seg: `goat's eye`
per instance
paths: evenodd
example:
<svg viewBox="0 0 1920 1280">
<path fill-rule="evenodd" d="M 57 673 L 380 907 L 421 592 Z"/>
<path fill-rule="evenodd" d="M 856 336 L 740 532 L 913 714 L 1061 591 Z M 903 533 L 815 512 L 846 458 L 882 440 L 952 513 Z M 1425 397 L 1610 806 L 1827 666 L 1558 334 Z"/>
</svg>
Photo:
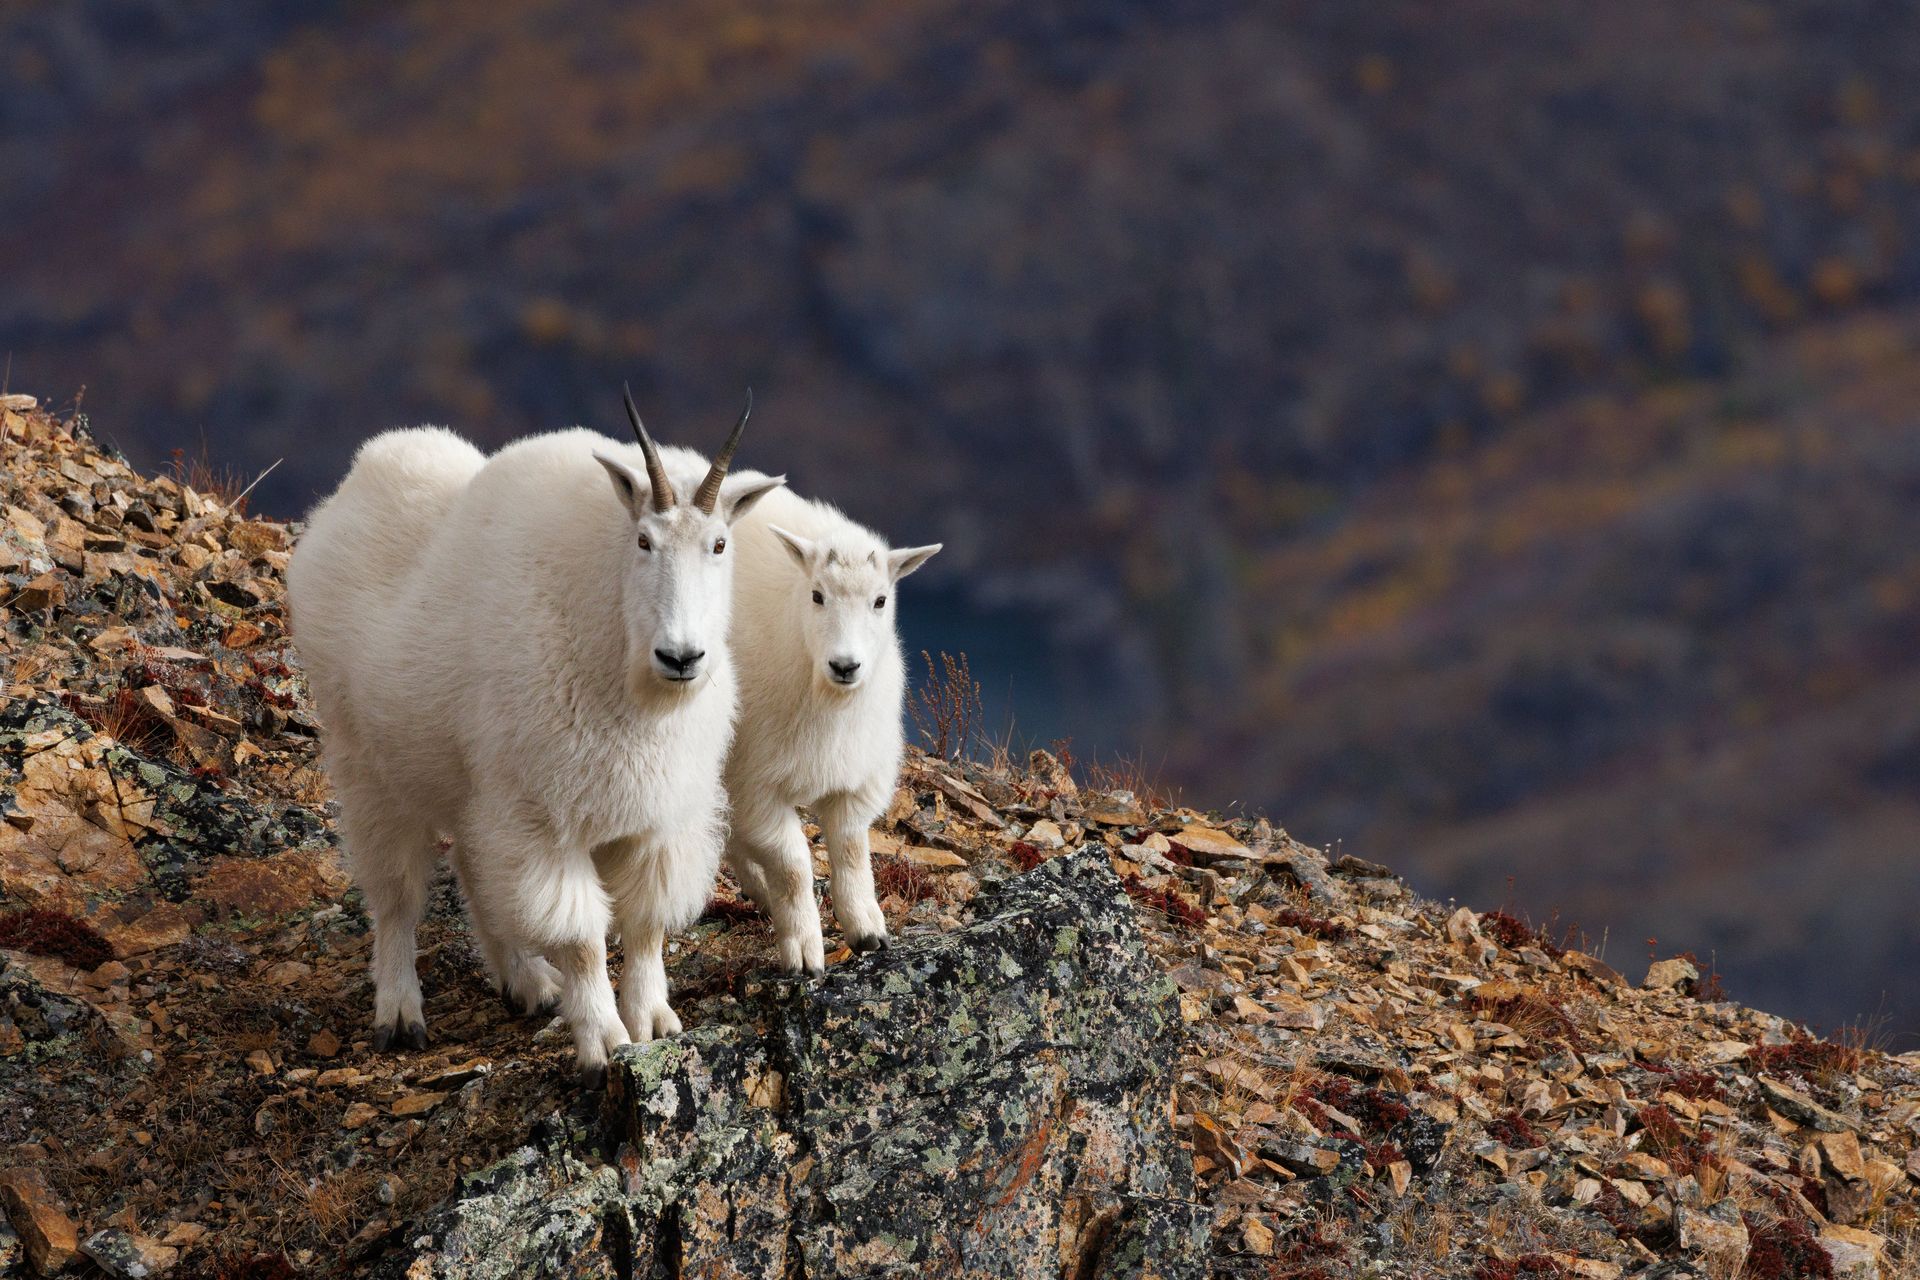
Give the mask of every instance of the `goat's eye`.
<svg viewBox="0 0 1920 1280">
<path fill-rule="evenodd" d="M 884 608 L 887 601 L 887 597 L 883 595 L 876 598 L 874 602 L 874 607 L 876 610 Z"/>
<path fill-rule="evenodd" d="M 638 536 L 638 548 L 644 551 L 652 551 L 652 546 L 651 541 L 647 535 L 643 533 Z"/>
<path fill-rule="evenodd" d="M 812 591 L 812 601 L 817 605 L 824 605 L 824 598 L 822 592 L 818 590 Z"/>
<path fill-rule="evenodd" d="M 725 551 L 727 544 L 726 539 L 723 538 L 716 540 L 713 549 L 713 553 L 717 555 L 721 554 Z"/>
</svg>

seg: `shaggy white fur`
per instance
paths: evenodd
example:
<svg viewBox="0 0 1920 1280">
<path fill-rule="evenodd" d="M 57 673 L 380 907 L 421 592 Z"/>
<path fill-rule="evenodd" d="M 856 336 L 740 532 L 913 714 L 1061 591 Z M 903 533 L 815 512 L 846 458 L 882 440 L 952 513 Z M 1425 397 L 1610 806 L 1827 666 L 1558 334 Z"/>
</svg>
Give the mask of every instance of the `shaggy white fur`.
<svg viewBox="0 0 1920 1280">
<path fill-rule="evenodd" d="M 898 550 L 833 507 L 782 489 L 737 524 L 736 610 L 732 634 L 742 705 L 725 773 L 732 820 L 726 859 L 742 886 L 773 920 L 781 963 L 790 971 L 822 972 L 825 955 L 808 845 L 795 806 L 811 808 L 822 827 L 829 852 L 834 909 L 850 945 L 864 951 L 884 944 L 887 929 L 873 886 L 867 830 L 893 797 L 903 754 L 904 664 L 895 628 L 897 583 L 940 549 L 939 544 Z"/>
<path fill-rule="evenodd" d="M 348 864 L 374 918 L 375 1045 L 426 1042 L 414 941 L 440 837 L 447 837 L 487 966 L 505 996 L 525 1012 L 557 1006 L 572 1027 L 583 1077 L 599 1079 L 611 1047 L 677 1031 L 660 954 L 665 931 L 689 924 L 706 901 L 720 857 L 725 823 L 720 772 L 736 704 L 736 675 L 727 649 L 733 581 L 732 523 L 782 481 L 754 474 L 725 482 L 712 515 L 685 501 L 654 511 L 642 448 L 578 429 L 521 440 L 488 459 L 447 430 L 390 431 L 363 446 L 342 486 L 315 510 L 288 572 L 295 635 L 324 724 L 324 758 L 338 795 Z M 685 449 L 660 451 L 672 488 L 686 496 L 708 470 L 705 460 Z M 617 1001 L 604 962 L 609 927 L 619 929 L 628 957 Z"/>
</svg>

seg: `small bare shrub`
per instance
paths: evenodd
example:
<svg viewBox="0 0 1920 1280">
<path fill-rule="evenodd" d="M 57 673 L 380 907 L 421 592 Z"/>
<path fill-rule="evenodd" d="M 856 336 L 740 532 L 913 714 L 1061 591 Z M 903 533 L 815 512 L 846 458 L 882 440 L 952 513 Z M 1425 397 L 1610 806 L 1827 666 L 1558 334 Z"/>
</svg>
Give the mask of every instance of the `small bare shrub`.
<svg viewBox="0 0 1920 1280">
<path fill-rule="evenodd" d="M 978 732 L 983 715 L 979 684 L 972 678 L 967 656 L 942 652 L 937 663 L 931 653 L 922 650 L 927 672 L 926 679 L 909 705 L 914 724 L 929 754 L 953 761 L 965 755 Z"/>
</svg>

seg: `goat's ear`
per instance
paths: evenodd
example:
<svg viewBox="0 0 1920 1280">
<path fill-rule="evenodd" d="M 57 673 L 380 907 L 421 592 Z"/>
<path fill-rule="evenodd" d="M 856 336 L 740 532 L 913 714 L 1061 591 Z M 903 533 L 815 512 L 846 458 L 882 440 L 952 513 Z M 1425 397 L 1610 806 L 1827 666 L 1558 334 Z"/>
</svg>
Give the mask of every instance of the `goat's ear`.
<svg viewBox="0 0 1920 1280">
<path fill-rule="evenodd" d="M 637 519 L 650 493 L 650 487 L 646 479 L 623 462 L 617 459 L 596 451 L 593 456 L 607 472 L 617 494 L 632 516 Z"/>
<path fill-rule="evenodd" d="M 804 570 L 809 570 L 810 561 L 815 549 L 812 541 L 769 523 L 768 528 L 783 545 L 798 566 Z"/>
<path fill-rule="evenodd" d="M 942 548 L 944 544 L 930 544 L 922 546 L 892 550 L 888 555 L 888 567 L 892 578 L 895 582 L 914 572 Z"/>
<path fill-rule="evenodd" d="M 746 476 L 728 480 L 722 489 L 719 501 L 724 520 L 730 524 L 742 517 L 765 496 L 785 484 L 786 476 Z"/>
</svg>

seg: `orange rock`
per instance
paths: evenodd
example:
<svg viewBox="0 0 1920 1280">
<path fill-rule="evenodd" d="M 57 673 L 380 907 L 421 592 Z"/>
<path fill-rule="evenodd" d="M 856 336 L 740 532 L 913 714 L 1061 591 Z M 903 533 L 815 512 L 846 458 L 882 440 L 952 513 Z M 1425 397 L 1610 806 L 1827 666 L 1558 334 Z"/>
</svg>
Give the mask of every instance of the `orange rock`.
<svg viewBox="0 0 1920 1280">
<path fill-rule="evenodd" d="M 22 612 L 36 612 L 58 606 L 64 599 L 64 589 L 57 575 L 48 571 L 31 580 L 17 591 L 8 602 L 11 607 Z"/>
<path fill-rule="evenodd" d="M 196 897 L 237 914 L 272 917 L 284 915 L 323 899 L 330 899 L 345 887 L 345 877 L 332 850 L 292 850 L 260 859 L 218 858 L 196 887 Z"/>
<path fill-rule="evenodd" d="M 420 1114 L 431 1110 L 445 1100 L 448 1094 L 436 1092 L 422 1092 L 407 1095 L 395 1100 L 390 1107 L 391 1112 L 396 1118 Z"/>
<path fill-rule="evenodd" d="M 201 913 L 178 904 L 164 902 L 132 921 L 102 930 L 117 957 L 123 959 L 156 951 L 183 943 L 190 934 L 192 925 L 197 922 Z"/>
<path fill-rule="evenodd" d="M 25 1248 L 29 1263 L 41 1275 L 51 1275 L 62 1269 L 78 1254 L 77 1228 L 38 1170 L 20 1167 L 0 1172 L 0 1204 Z"/>
</svg>

